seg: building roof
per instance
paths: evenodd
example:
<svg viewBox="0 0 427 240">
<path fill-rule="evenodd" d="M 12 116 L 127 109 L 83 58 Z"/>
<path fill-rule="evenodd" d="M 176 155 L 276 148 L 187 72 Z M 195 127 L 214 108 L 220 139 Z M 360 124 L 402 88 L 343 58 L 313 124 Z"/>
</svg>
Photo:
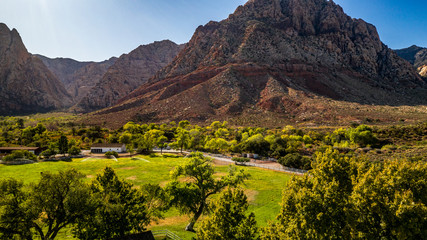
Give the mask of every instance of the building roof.
<svg viewBox="0 0 427 240">
<path fill-rule="evenodd" d="M 110 144 L 102 143 L 96 143 L 91 146 L 91 148 L 120 148 L 124 146 L 124 144 L 120 143 L 114 143 Z"/>
<path fill-rule="evenodd" d="M 32 150 L 34 151 L 39 149 L 39 147 L 31 147 L 19 146 L 17 147 L 0 147 L 0 150 L 13 150 L 11 151 L 16 150 Z"/>
</svg>

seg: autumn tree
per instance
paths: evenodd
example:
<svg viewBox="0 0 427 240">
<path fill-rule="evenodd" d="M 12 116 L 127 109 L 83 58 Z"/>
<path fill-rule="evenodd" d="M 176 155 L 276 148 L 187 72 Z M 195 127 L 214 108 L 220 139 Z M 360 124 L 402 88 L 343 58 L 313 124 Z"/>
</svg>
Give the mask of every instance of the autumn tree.
<svg viewBox="0 0 427 240">
<path fill-rule="evenodd" d="M 206 209 L 209 197 L 219 192 L 227 186 L 236 186 L 244 181 L 249 176 L 242 171 L 244 170 L 238 171 L 233 168 L 230 168 L 229 174 L 218 179 L 214 177 L 214 168 L 210 159 L 203 156 L 203 153 L 191 153 L 186 163 L 177 167 L 171 172 L 172 180 L 166 187 L 171 197 L 171 205 L 175 206 L 184 214 L 189 214 L 191 217 L 190 223 L 186 226 L 185 230 L 190 231 L 194 231 L 194 225 Z M 182 177 L 189 179 L 185 181 L 182 181 Z"/>
<path fill-rule="evenodd" d="M 241 189 L 235 189 L 233 190 L 229 188 L 221 193 L 220 197 L 211 204 L 209 208 L 211 212 L 210 216 L 205 219 L 201 224 L 200 230 L 197 233 L 197 239 L 202 240 L 219 240 L 226 239 L 247 240 L 256 239 L 257 230 L 254 212 L 246 215 L 249 205 L 247 199 L 247 197 Z"/>
</svg>

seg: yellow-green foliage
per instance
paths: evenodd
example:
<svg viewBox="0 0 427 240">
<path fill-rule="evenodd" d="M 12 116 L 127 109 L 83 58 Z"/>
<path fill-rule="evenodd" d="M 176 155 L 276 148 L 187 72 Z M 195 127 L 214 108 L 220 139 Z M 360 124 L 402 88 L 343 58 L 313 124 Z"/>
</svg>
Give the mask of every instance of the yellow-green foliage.
<svg viewBox="0 0 427 240">
<path fill-rule="evenodd" d="M 289 183 L 284 191 L 281 206 L 281 211 L 277 218 L 277 222 L 265 229 L 262 235 L 262 239 L 422 239 L 427 235 L 426 220 L 427 212 L 427 162 L 412 162 L 404 160 L 398 161 L 386 161 L 382 163 L 374 163 L 360 159 L 347 157 L 329 148 L 324 152 L 317 155 L 315 167 L 310 174 L 300 178 L 293 178 Z"/>
</svg>

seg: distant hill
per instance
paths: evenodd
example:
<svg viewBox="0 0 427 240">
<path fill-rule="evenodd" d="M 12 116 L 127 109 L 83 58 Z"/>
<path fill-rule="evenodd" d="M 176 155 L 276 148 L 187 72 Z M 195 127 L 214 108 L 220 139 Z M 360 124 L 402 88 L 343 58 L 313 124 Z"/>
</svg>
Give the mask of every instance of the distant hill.
<svg viewBox="0 0 427 240">
<path fill-rule="evenodd" d="M 397 50 L 395 50 L 397 54 L 401 57 L 405 59 L 415 66 L 421 76 L 426 77 L 427 77 L 427 48 L 423 48 L 414 45 L 408 48 Z"/>
<path fill-rule="evenodd" d="M 0 115 L 16 115 L 40 112 L 44 112 L 69 107 L 72 103 L 72 99 L 65 89 L 64 85 L 58 79 L 43 63 L 40 59 L 30 54 L 25 47 L 19 34 L 16 29 L 11 30 L 4 24 L 0 23 Z"/>
<path fill-rule="evenodd" d="M 86 112 L 101 109 L 116 104 L 119 99 L 125 96 L 147 81 L 151 77 L 159 70 L 169 64 L 183 47 L 183 45 L 178 45 L 168 40 L 166 40 L 146 45 L 142 45 L 132 51 L 128 54 L 124 54 L 110 67 L 102 78 L 78 103 L 75 109 Z"/>
<path fill-rule="evenodd" d="M 72 59 L 66 58 L 56 58 L 52 59 L 41 55 L 34 55 L 40 58 L 43 62 L 57 77 L 64 84 L 66 89 L 73 98 L 74 101 L 77 102 L 81 100 L 81 98 L 87 95 L 88 91 L 96 85 L 107 71 L 110 66 L 113 65 L 117 58 L 113 57 L 108 60 L 101 62 L 80 62 Z"/>
<path fill-rule="evenodd" d="M 345 113 L 350 103 L 396 106 L 427 103 L 426 83 L 416 72 L 410 64 L 381 42 L 376 27 L 360 19 L 354 19 L 346 15 L 340 7 L 332 1 L 322 0 L 250 0 L 221 22 L 210 22 L 204 26 L 198 27 L 190 41 L 172 62 L 153 77 L 114 106 L 96 113 L 92 118 L 115 122 L 128 120 L 153 121 L 163 121 L 187 119 L 194 121 L 207 121 L 215 119 L 234 119 L 243 118 L 260 122 L 292 118 L 307 120 L 321 118 L 339 110 L 331 107 L 330 101 L 342 102 L 341 108 Z"/>
</svg>

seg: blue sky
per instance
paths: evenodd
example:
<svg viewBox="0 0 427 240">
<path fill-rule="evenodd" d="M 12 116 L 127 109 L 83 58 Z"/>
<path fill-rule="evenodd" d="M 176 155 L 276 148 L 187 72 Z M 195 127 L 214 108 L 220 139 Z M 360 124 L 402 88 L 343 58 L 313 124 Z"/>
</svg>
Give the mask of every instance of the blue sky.
<svg viewBox="0 0 427 240">
<path fill-rule="evenodd" d="M 184 43 L 189 40 L 197 27 L 205 24 L 211 20 L 223 20 L 240 5 L 244 4 L 247 0 L 0 0 L 0 21 L 19 31 L 28 50 L 32 53 L 42 54 L 51 57 L 67 57 L 82 61 L 87 60 L 100 61 L 129 52 L 142 44 L 147 44 L 157 40 L 169 39 L 178 43 Z M 376 25 L 382 40 L 392 48 L 401 48 L 416 44 L 427 48 L 427 14 L 425 13 L 423 1 L 381 0 L 336 0 L 350 16 L 363 19 Z"/>
</svg>

